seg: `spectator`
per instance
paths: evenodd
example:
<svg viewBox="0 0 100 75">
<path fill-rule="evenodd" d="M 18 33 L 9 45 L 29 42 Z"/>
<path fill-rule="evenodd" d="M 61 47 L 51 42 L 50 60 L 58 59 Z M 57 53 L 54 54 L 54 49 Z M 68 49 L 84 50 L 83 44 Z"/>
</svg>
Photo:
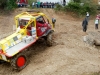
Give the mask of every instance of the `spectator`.
<svg viewBox="0 0 100 75">
<path fill-rule="evenodd" d="M 48 6 L 46 7 L 50 8 L 50 2 L 48 2 Z"/>
<path fill-rule="evenodd" d="M 88 22 L 89 20 L 89 16 L 90 16 L 89 12 L 86 12 L 86 18 Z"/>
<path fill-rule="evenodd" d="M 49 3 L 47 1 L 45 5 L 46 7 L 47 9 L 49 7 Z"/>
<path fill-rule="evenodd" d="M 33 9 L 35 5 L 35 4 L 33 1 L 32 6 Z"/>
<path fill-rule="evenodd" d="M 98 29 L 99 19 L 95 19 L 95 29 Z"/>
<path fill-rule="evenodd" d="M 37 5 L 39 9 L 40 7 L 40 2 L 37 2 Z"/>
<path fill-rule="evenodd" d="M 40 5 L 41 8 L 43 8 L 43 2 L 41 2 Z"/>
<path fill-rule="evenodd" d="M 44 1 L 43 6 L 44 9 L 46 5 L 46 4 Z"/>
<path fill-rule="evenodd" d="M 82 23 L 83 31 L 84 32 L 88 31 L 87 30 L 87 27 L 88 23 L 87 19 L 85 18 Z"/>
<path fill-rule="evenodd" d="M 36 8 L 38 8 L 38 5 L 36 1 L 35 6 L 36 4 Z"/>
<path fill-rule="evenodd" d="M 18 5 L 19 8 L 21 6 L 19 2 Z"/>
<path fill-rule="evenodd" d="M 96 17 L 96 19 L 98 19 L 99 21 L 100 18 L 98 14 Z"/>
<path fill-rule="evenodd" d="M 48 3 L 48 8 L 51 8 L 51 2 Z"/>
<path fill-rule="evenodd" d="M 54 8 L 54 2 L 52 2 L 52 8 Z"/>
<path fill-rule="evenodd" d="M 63 6 L 67 5 L 66 4 L 66 0 L 64 3 L 63 1 Z"/>
<path fill-rule="evenodd" d="M 98 17 L 100 20 L 100 14 L 99 14 L 95 17 Z"/>
</svg>

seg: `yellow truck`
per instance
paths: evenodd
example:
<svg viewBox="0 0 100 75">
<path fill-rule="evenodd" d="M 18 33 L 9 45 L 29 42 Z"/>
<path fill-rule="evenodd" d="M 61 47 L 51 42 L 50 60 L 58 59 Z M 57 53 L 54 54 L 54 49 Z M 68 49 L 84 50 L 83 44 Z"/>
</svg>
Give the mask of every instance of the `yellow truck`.
<svg viewBox="0 0 100 75">
<path fill-rule="evenodd" d="M 21 69 L 25 68 L 28 63 L 28 61 L 27 57 L 24 52 L 26 50 L 27 52 L 27 48 L 28 48 L 33 44 L 39 39 L 41 38 L 45 39 L 48 46 L 52 46 L 53 40 L 52 41 L 53 37 L 52 34 L 54 31 L 54 27 L 52 22 L 44 13 L 31 11 L 26 11 L 28 12 L 24 12 L 16 16 L 15 17 L 16 27 L 16 31 L 14 33 L 7 37 L 1 40 L 0 41 L 0 58 L 1 62 L 2 60 L 10 63 L 13 68 L 19 70 L 23 70 Z"/>
</svg>

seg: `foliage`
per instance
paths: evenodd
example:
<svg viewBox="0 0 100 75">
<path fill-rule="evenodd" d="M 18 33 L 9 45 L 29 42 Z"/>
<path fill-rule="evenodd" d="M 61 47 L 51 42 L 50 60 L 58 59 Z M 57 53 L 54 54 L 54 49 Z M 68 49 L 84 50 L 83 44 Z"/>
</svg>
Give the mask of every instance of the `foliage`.
<svg viewBox="0 0 100 75">
<path fill-rule="evenodd" d="M 56 6 L 55 10 L 58 11 L 62 10 L 64 8 L 60 5 L 58 4 L 54 5 Z"/>
<path fill-rule="evenodd" d="M 16 0 L 0 0 L 0 8 L 6 9 L 7 10 L 11 10 L 17 7 L 16 2 Z M 33 2 L 36 2 L 38 0 L 28 0 L 28 4 L 31 6 Z"/>
<path fill-rule="evenodd" d="M 0 8 L 2 8 L 8 10 L 14 9 L 17 5 L 16 4 L 16 0 L 0 0 Z"/>
<path fill-rule="evenodd" d="M 74 0 L 72 1 L 80 3 L 82 1 L 80 0 Z"/>
<path fill-rule="evenodd" d="M 71 2 L 66 6 L 64 6 L 70 8 L 68 10 L 75 12 L 78 12 L 80 9 L 80 4 L 79 3 Z"/>
<path fill-rule="evenodd" d="M 76 13 L 78 16 L 85 15 L 87 11 L 88 12 L 91 14 L 95 14 L 97 10 L 96 8 L 97 8 L 95 4 L 90 0 L 85 1 L 87 0 L 82 0 L 80 1 L 84 3 L 81 5 L 81 3 L 75 2 L 72 1 L 68 3 L 69 4 L 63 7 L 61 5 L 57 5 L 56 8 L 56 10 L 59 10 L 57 11 L 61 10 L 66 11 L 64 12 L 69 11 Z M 77 1 L 78 1 L 79 0 L 77 0 Z"/>
<path fill-rule="evenodd" d="M 3 8 L 5 7 L 7 0 L 0 0 L 0 7 Z"/>
<path fill-rule="evenodd" d="M 6 5 L 5 9 L 7 10 L 11 10 L 17 7 L 16 0 L 8 0 L 6 3 Z"/>
</svg>

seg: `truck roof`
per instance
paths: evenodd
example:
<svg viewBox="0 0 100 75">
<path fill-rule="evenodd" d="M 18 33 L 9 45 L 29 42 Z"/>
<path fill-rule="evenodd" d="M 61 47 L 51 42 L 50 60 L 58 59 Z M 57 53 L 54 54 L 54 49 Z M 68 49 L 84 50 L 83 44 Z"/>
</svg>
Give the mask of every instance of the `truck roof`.
<svg viewBox="0 0 100 75">
<path fill-rule="evenodd" d="M 44 15 L 44 13 L 31 11 L 26 11 L 28 12 L 24 12 L 16 16 L 15 18 L 20 18 L 29 19 L 30 21 L 30 18 L 34 18 L 34 19 L 40 16 Z"/>
</svg>

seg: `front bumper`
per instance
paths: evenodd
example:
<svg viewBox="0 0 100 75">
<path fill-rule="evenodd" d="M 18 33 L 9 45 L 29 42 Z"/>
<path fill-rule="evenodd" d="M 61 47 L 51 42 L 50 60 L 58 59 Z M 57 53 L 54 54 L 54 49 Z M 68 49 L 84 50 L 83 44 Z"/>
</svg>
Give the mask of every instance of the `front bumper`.
<svg viewBox="0 0 100 75">
<path fill-rule="evenodd" d="M 0 60 L 8 61 L 7 58 L 7 57 L 1 50 L 0 52 Z"/>
</svg>

